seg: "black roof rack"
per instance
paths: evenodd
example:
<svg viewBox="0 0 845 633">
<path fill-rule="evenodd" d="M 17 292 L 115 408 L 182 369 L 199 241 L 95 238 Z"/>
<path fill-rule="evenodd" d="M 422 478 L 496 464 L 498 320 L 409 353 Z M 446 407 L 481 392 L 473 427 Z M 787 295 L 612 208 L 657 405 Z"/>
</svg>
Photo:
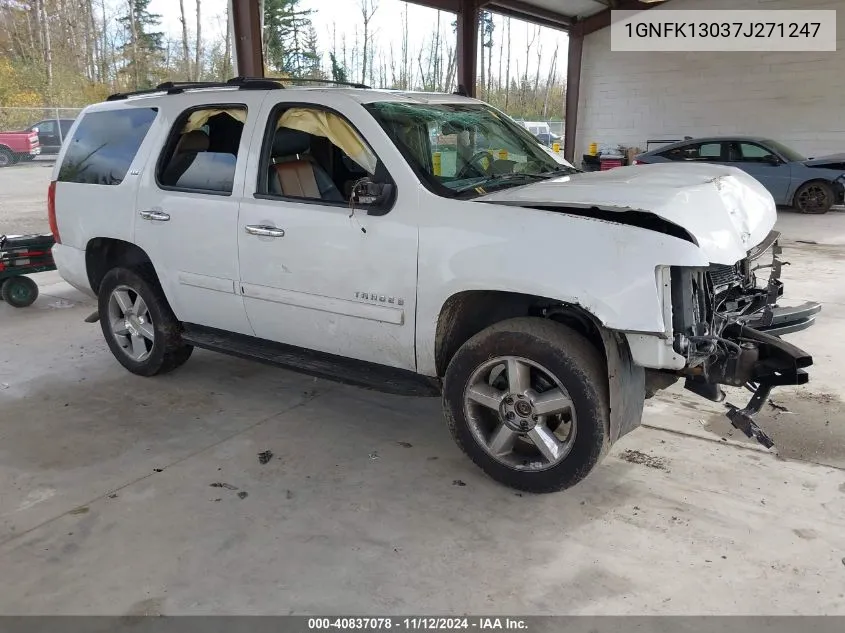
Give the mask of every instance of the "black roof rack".
<svg viewBox="0 0 845 633">
<path fill-rule="evenodd" d="M 271 81 L 294 84 L 297 83 L 318 83 L 357 88 L 362 89 L 371 89 L 370 86 L 362 83 L 354 82 L 338 81 L 327 79 L 292 77 L 236 77 L 228 81 L 232 82 L 236 81 L 243 82 Z"/>
<path fill-rule="evenodd" d="M 170 95 L 183 93 L 185 90 L 207 88 L 232 88 L 261 90 L 280 89 L 284 88 L 280 81 L 262 78 L 251 78 L 237 77 L 224 82 L 175 82 L 171 81 L 162 83 L 154 88 L 128 92 L 111 94 L 106 101 L 122 100 L 132 96 L 148 94 L 165 93 Z"/>
<path fill-rule="evenodd" d="M 113 94 L 108 97 L 107 101 L 123 100 L 129 97 L 148 94 L 165 93 L 169 95 L 182 93 L 186 90 L 208 88 L 229 88 L 236 87 L 240 89 L 263 90 L 284 89 L 283 83 L 320 83 L 364 89 L 371 89 L 368 85 L 362 83 L 338 81 L 324 79 L 291 77 L 292 78 L 272 77 L 252 77 L 238 76 L 223 82 L 178 82 L 170 81 L 162 83 L 154 88 Z"/>
</svg>

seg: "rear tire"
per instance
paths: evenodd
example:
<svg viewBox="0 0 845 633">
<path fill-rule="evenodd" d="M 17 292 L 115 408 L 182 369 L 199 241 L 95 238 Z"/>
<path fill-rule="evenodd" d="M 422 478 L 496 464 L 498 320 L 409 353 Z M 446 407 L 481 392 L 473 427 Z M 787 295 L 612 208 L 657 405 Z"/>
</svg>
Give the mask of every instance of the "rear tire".
<svg viewBox="0 0 845 633">
<path fill-rule="evenodd" d="M 466 454 L 493 479 L 510 487 L 534 493 L 554 492 L 574 486 L 595 467 L 605 453 L 609 415 L 607 372 L 602 354 L 583 336 L 561 324 L 540 318 L 518 318 L 501 322 L 479 333 L 462 346 L 451 360 L 444 381 L 443 398 L 444 410 L 454 439 Z"/>
<path fill-rule="evenodd" d="M 155 277 L 150 273 L 122 268 L 114 268 L 107 273 L 100 284 L 98 299 L 99 320 L 107 344 L 118 361 L 130 372 L 143 376 L 151 376 L 169 372 L 185 363 L 191 355 L 193 347 L 184 343 L 181 337 L 181 325 L 171 310 Z"/>
<path fill-rule="evenodd" d="M 0 148 L 0 168 L 12 166 L 16 163 L 16 159 L 15 155 L 9 150 L 4 148 Z"/>
<path fill-rule="evenodd" d="M 18 308 L 22 308 L 30 306 L 37 298 L 39 294 L 38 286 L 33 280 L 28 277 L 22 276 L 18 276 L 9 278 L 3 282 L 0 291 L 3 300 L 13 307 Z"/>
<path fill-rule="evenodd" d="M 811 214 L 823 214 L 828 212 L 833 205 L 835 196 L 833 188 L 829 183 L 822 181 L 814 181 L 803 184 L 796 192 L 794 198 L 794 209 L 800 213 Z"/>
</svg>

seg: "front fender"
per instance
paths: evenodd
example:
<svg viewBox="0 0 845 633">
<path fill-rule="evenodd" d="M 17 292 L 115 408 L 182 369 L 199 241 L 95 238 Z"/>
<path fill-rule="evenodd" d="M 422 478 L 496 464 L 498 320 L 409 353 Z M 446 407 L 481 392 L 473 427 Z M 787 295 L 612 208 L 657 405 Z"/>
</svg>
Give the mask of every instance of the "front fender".
<svg viewBox="0 0 845 633">
<path fill-rule="evenodd" d="M 426 211 L 420 230 L 417 324 L 416 336 L 418 372 L 436 376 L 435 349 L 437 323 L 441 310 L 451 296 L 466 291 L 499 291 L 538 296 L 580 307 L 592 315 L 605 329 L 664 334 L 663 289 L 656 273 L 659 266 L 707 267 L 709 263 L 699 248 L 693 243 L 652 230 L 552 211 L 436 198 L 437 202 Z"/>
</svg>

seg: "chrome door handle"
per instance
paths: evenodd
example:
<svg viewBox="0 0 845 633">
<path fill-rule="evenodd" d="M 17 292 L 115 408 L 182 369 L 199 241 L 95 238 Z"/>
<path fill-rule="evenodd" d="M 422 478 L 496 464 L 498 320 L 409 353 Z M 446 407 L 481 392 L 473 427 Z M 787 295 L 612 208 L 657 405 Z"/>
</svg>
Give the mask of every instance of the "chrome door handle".
<svg viewBox="0 0 845 633">
<path fill-rule="evenodd" d="M 160 210 L 153 209 L 139 212 L 140 217 L 143 219 L 153 221 L 170 221 L 170 215 Z"/>
<path fill-rule="evenodd" d="M 248 234 L 267 237 L 285 237 L 285 230 L 273 226 L 265 225 L 246 225 L 245 230 Z"/>
</svg>

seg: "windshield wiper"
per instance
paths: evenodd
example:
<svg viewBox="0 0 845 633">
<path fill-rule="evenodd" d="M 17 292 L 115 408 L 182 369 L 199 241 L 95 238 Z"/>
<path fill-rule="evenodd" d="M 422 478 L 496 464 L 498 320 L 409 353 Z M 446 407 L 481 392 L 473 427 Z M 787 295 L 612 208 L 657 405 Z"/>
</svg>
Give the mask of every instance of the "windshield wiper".
<svg viewBox="0 0 845 633">
<path fill-rule="evenodd" d="M 510 174 L 505 174 L 491 178 L 456 189 L 456 193 L 462 193 L 472 190 L 481 189 L 488 191 L 505 185 L 516 184 L 520 183 L 516 181 L 529 181 L 544 180 L 548 178 L 549 174 L 515 173 Z"/>
</svg>

